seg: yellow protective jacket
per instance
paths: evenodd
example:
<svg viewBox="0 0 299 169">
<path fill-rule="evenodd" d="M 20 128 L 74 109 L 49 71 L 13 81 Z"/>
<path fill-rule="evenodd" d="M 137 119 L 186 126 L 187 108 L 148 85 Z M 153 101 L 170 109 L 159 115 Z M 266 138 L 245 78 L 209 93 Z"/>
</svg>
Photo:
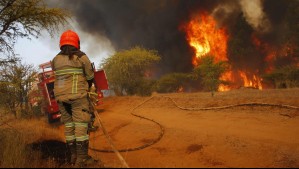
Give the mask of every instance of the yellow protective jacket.
<svg viewBox="0 0 299 169">
<path fill-rule="evenodd" d="M 94 74 L 91 63 L 89 59 L 86 54 L 81 51 L 73 55 L 71 59 L 69 59 L 69 55 L 60 54 L 56 55 L 52 61 L 52 68 L 55 72 L 54 95 L 55 93 L 56 100 L 63 102 L 76 99 L 81 98 L 87 95 L 88 85 L 87 79 L 88 80 L 94 79 Z"/>
</svg>

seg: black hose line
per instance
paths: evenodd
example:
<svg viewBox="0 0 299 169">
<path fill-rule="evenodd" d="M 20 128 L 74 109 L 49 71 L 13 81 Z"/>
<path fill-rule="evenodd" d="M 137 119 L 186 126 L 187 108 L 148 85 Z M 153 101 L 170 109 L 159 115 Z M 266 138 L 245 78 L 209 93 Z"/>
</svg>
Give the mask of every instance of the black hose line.
<svg viewBox="0 0 299 169">
<path fill-rule="evenodd" d="M 299 110 L 299 107 L 288 105 L 279 104 L 259 103 L 255 102 L 239 104 L 223 106 L 215 107 L 194 108 L 188 108 L 180 106 L 175 102 L 173 98 L 165 96 L 161 96 L 163 97 L 171 100 L 177 108 L 188 111 L 198 111 L 203 110 L 201 111 L 210 110 L 228 109 L 230 108 L 244 106 L 269 106 L 282 108 L 293 109 Z M 131 115 L 132 115 L 139 118 L 150 121 L 154 123 L 159 126 L 160 130 L 159 134 L 157 138 L 151 142 L 138 147 L 132 148 L 123 149 L 117 150 L 120 152 L 124 152 L 135 151 L 140 150 L 146 148 L 155 144 L 161 140 L 164 134 L 165 130 L 163 126 L 155 120 L 139 115 L 133 113 L 136 109 L 140 107 L 147 102 L 158 96 L 153 96 L 135 107 L 131 110 Z M 115 151 L 111 150 L 106 150 L 93 148 L 89 148 L 90 150 L 98 152 L 108 153 L 112 153 Z"/>
</svg>

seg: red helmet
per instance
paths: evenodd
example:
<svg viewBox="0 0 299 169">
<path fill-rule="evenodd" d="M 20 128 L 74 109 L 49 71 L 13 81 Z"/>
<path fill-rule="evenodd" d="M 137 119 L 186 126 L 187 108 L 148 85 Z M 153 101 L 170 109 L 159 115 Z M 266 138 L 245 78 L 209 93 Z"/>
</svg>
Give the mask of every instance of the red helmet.
<svg viewBox="0 0 299 169">
<path fill-rule="evenodd" d="M 77 48 L 78 49 L 80 49 L 80 39 L 77 33 L 71 30 L 69 30 L 65 31 L 61 36 L 60 41 L 60 48 L 65 45 L 71 45 Z"/>
</svg>

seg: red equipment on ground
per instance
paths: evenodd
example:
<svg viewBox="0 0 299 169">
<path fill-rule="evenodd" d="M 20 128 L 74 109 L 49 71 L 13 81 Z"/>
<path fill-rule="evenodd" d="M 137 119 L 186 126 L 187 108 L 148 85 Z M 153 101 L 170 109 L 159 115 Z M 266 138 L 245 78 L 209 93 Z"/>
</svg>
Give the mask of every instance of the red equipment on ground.
<svg viewBox="0 0 299 169">
<path fill-rule="evenodd" d="M 37 84 L 42 98 L 41 109 L 41 111 L 47 115 L 49 123 L 51 123 L 59 121 L 61 116 L 58 105 L 57 101 L 55 99 L 54 90 L 53 92 L 54 86 L 55 76 L 54 71 L 53 71 L 51 66 L 51 62 L 45 62 L 47 63 L 40 64 L 39 67 L 42 71 L 42 72 L 38 74 L 39 83 Z M 108 84 L 104 70 L 97 70 L 93 67 L 94 71 L 95 87 L 97 88 L 98 102 L 97 104 L 99 105 L 103 104 L 103 100 L 104 94 L 103 96 L 102 90 L 107 90 L 109 89 Z"/>
</svg>

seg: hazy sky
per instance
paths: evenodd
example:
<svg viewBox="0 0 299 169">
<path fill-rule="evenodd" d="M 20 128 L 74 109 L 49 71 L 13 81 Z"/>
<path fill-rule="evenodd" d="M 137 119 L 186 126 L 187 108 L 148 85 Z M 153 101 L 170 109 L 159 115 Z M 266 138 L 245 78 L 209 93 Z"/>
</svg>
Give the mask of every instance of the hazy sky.
<svg viewBox="0 0 299 169">
<path fill-rule="evenodd" d="M 37 39 L 33 38 L 31 40 L 27 39 L 19 39 L 16 44 L 15 48 L 15 52 L 22 58 L 23 63 L 32 64 L 38 67 L 39 64 L 47 62 L 53 59 L 54 56 L 60 51 L 59 46 L 60 35 L 66 30 L 71 29 L 77 32 L 80 38 L 81 44 L 81 50 L 87 54 L 91 61 L 95 63 L 97 68 L 101 62 L 107 57 L 112 55 L 115 51 L 109 40 L 103 36 L 99 41 L 99 38 L 85 33 L 79 29 L 75 26 L 71 26 L 76 24 L 75 21 L 70 21 L 70 25 L 65 27 L 58 31 L 57 36 L 51 37 L 47 32 L 42 32 L 42 36 Z"/>
</svg>

